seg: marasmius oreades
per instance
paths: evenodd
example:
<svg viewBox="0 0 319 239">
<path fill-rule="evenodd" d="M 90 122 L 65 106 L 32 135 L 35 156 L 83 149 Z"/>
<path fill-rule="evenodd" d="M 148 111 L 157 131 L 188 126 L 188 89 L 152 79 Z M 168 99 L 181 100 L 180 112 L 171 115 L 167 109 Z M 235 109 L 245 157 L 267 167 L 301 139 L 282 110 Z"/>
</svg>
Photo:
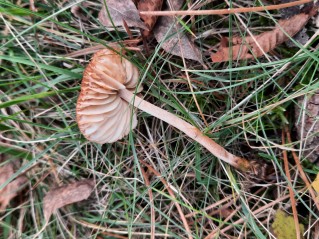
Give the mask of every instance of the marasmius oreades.
<svg viewBox="0 0 319 239">
<path fill-rule="evenodd" d="M 256 176 L 264 173 L 264 167 L 254 161 L 249 161 L 244 158 L 236 156 L 226 150 L 210 138 L 202 133 L 199 129 L 175 115 L 156 106 L 140 98 L 135 94 L 141 92 L 141 88 L 136 89 L 139 78 L 139 73 L 137 67 L 118 53 L 109 49 L 104 49 L 95 53 L 91 61 L 84 71 L 81 88 L 81 92 L 77 102 L 76 112 L 78 125 L 83 135 L 90 141 L 101 144 L 114 142 L 121 139 L 137 126 L 137 117 L 135 111 L 131 109 L 133 106 L 149 114 L 162 120 L 180 130 L 204 147 L 215 156 L 243 172 Z"/>
</svg>

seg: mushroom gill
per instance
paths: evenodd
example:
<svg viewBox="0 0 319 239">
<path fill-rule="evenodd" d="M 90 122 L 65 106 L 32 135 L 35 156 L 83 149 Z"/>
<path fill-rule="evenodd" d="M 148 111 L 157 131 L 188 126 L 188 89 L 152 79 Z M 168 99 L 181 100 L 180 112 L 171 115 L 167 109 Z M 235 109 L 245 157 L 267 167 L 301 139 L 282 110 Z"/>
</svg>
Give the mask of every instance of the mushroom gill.
<svg viewBox="0 0 319 239">
<path fill-rule="evenodd" d="M 80 95 L 78 99 L 76 111 L 77 113 L 77 121 L 81 132 L 90 141 L 102 144 L 114 142 L 122 138 L 130 132 L 130 129 L 134 129 L 137 124 L 136 114 L 132 112 L 132 108 L 128 102 L 119 97 L 118 93 L 122 88 L 134 92 L 138 81 L 138 70 L 133 64 L 115 52 L 108 49 L 104 49 L 97 52 L 93 57 L 91 61 L 84 71 Z"/>
</svg>

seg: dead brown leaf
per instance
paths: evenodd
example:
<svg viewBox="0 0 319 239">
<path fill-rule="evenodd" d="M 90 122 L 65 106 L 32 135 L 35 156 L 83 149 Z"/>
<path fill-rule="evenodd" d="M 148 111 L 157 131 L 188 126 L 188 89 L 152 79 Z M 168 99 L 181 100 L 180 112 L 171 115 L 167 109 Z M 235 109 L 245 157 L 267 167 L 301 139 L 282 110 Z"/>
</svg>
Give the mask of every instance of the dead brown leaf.
<svg viewBox="0 0 319 239">
<path fill-rule="evenodd" d="M 319 115 L 319 91 L 310 96 L 306 96 L 305 102 L 302 96 L 298 101 L 298 107 L 295 107 L 295 112 L 297 121 L 295 125 L 296 125 L 297 134 L 299 138 L 302 142 L 303 148 L 308 149 L 305 151 L 303 156 L 307 158 L 311 162 L 316 162 L 316 160 L 318 165 L 319 163 L 317 160 L 319 159 L 319 143 L 318 145 L 319 137 L 319 123 L 318 119 Z M 298 121 L 299 117 L 301 119 Z"/>
<path fill-rule="evenodd" d="M 60 208 L 66 205 L 81 201 L 87 199 L 90 195 L 94 187 L 94 184 L 92 180 L 84 180 L 66 185 L 53 189 L 48 192 L 44 198 L 43 203 L 43 208 L 45 220 L 48 222 L 49 221 L 50 217 L 55 210 Z"/>
<path fill-rule="evenodd" d="M 221 45 L 221 46 L 217 52 L 211 55 L 212 61 L 215 62 L 222 62 L 227 61 L 230 59 L 235 60 L 246 59 L 250 59 L 255 57 L 259 57 L 273 49 L 278 45 L 286 41 L 297 33 L 303 28 L 310 18 L 311 14 L 302 13 L 289 18 L 290 19 L 279 20 L 278 24 L 272 31 L 268 31 L 253 37 L 250 36 L 245 38 L 239 37 L 235 37 L 231 40 L 234 45 L 232 47 L 228 47 L 228 39 L 223 39 Z"/>
<path fill-rule="evenodd" d="M 167 16 L 163 16 L 158 19 L 158 23 L 156 25 L 154 29 L 154 33 L 156 40 L 160 43 L 162 48 L 167 52 L 177 56 L 198 61 L 198 62 L 202 62 L 202 58 L 201 53 L 197 47 L 185 33 L 183 30 L 183 28 L 174 17 Z M 179 10 L 181 7 L 184 1 L 179 0 L 175 1 L 171 1 L 173 5 L 170 10 Z"/>
<path fill-rule="evenodd" d="M 89 19 L 89 17 L 85 15 L 87 14 L 81 9 L 84 8 L 89 8 L 91 4 L 88 2 L 83 2 L 78 5 L 75 5 L 71 7 L 71 13 L 76 17 L 84 21 L 88 21 Z"/>
<path fill-rule="evenodd" d="M 138 10 L 132 1 L 133 0 L 105 0 L 106 3 L 108 8 L 109 14 L 108 16 L 108 14 L 107 10 L 104 4 L 104 0 L 102 0 L 103 7 L 98 16 L 99 20 L 104 26 L 109 27 L 117 26 L 121 26 L 123 25 L 123 21 L 125 21 L 128 26 L 131 27 L 138 27 L 143 29 L 148 30 L 148 29 L 145 24 L 141 21 Z M 109 16 L 110 15 L 112 19 L 110 19 Z"/>
<path fill-rule="evenodd" d="M 19 176 L 13 180 L 2 189 L 0 191 L 0 211 L 3 211 L 14 197 L 16 197 L 19 191 L 24 188 L 26 181 L 27 183 L 27 178 L 24 176 Z M 4 184 L 12 177 L 15 172 L 16 166 L 13 162 L 10 162 L 1 167 L 0 168 L 0 187 Z"/>
<path fill-rule="evenodd" d="M 161 10 L 163 2 L 163 0 L 140 0 L 138 3 L 138 10 L 141 11 L 157 11 Z M 145 30 L 141 33 L 144 37 L 148 37 L 156 22 L 158 17 L 156 16 L 154 16 L 142 15 L 141 18 L 145 23 L 149 30 Z"/>
</svg>

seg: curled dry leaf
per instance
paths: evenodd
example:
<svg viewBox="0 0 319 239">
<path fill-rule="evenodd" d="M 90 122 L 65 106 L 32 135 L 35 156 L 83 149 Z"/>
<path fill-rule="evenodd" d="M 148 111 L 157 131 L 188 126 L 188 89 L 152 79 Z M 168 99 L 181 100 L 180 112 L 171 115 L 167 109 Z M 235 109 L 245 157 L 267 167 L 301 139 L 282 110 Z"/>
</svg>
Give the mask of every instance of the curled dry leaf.
<svg viewBox="0 0 319 239">
<path fill-rule="evenodd" d="M 162 48 L 167 52 L 177 56 L 198 61 L 198 62 L 202 62 L 202 58 L 201 53 L 197 47 L 185 33 L 183 30 L 183 28 L 174 17 L 167 16 L 163 16 L 158 19 L 158 22 L 154 28 L 154 33 L 156 40 L 160 43 Z M 174 1 L 175 6 L 172 6 L 173 10 L 178 10 L 182 5 L 184 1 Z"/>
<path fill-rule="evenodd" d="M 318 119 L 319 115 L 319 91 L 312 95 L 306 96 L 306 98 L 302 97 L 298 99 L 298 107 L 295 107 L 296 119 L 296 126 L 297 134 L 299 138 L 302 142 L 302 148 L 306 149 L 304 152 L 303 156 L 307 158 L 309 161 L 314 162 L 319 159 L 319 123 Z"/>
<path fill-rule="evenodd" d="M 62 186 L 51 190 L 48 192 L 44 198 L 43 203 L 43 208 L 45 220 L 48 222 L 50 218 L 50 217 L 55 210 L 60 208 L 66 205 L 81 201 L 87 199 L 90 195 L 94 187 L 94 184 L 92 180 L 83 180 L 71 184 Z"/>
<path fill-rule="evenodd" d="M 163 0 L 140 0 L 138 3 L 138 10 L 141 11 L 157 11 L 161 10 L 163 2 Z M 149 30 L 145 30 L 141 33 L 144 37 L 148 37 L 150 34 L 150 32 L 153 28 L 156 22 L 158 17 L 156 16 L 154 16 L 142 15 L 141 18 L 145 23 Z"/>
<path fill-rule="evenodd" d="M 123 25 L 123 21 L 125 21 L 128 26 L 131 27 L 138 27 L 143 29 L 148 30 L 148 29 L 145 24 L 141 21 L 139 14 L 136 7 L 132 1 L 130 0 L 105 0 L 106 3 L 108 8 L 109 14 L 108 14 L 107 10 L 104 4 L 104 0 L 102 2 L 103 6 L 98 16 L 99 20 L 104 26 L 109 27 L 117 26 L 121 26 Z M 109 15 L 110 15 L 112 19 L 109 18 Z"/>
<path fill-rule="evenodd" d="M 26 185 L 23 185 L 27 182 L 27 178 L 24 176 L 19 176 L 12 181 L 8 184 L 2 189 L 0 191 L 0 211 L 5 210 L 5 209 L 12 199 L 17 196 L 18 192 Z M 10 179 L 15 172 L 15 168 L 18 167 L 12 162 L 10 162 L 1 167 L 0 168 L 0 187 Z"/>
<path fill-rule="evenodd" d="M 222 62 L 230 60 L 250 59 L 255 57 L 259 57 L 273 49 L 278 45 L 286 41 L 297 33 L 302 29 L 311 17 L 313 13 L 312 12 L 308 14 L 302 13 L 294 16 L 288 19 L 280 20 L 277 26 L 272 31 L 268 31 L 253 37 L 248 37 L 244 38 L 240 37 L 234 37 L 232 40 L 233 46 L 228 48 L 228 38 L 226 43 L 224 39 L 218 51 L 210 56 L 213 62 Z"/>
</svg>

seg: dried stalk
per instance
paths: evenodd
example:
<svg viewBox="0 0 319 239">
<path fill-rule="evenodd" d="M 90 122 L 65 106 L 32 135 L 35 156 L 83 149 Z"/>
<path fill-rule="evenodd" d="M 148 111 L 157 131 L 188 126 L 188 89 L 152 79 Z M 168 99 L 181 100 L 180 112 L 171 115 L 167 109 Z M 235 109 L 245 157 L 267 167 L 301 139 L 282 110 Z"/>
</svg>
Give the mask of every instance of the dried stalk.
<svg viewBox="0 0 319 239">
<path fill-rule="evenodd" d="M 283 150 L 283 157 L 285 174 L 286 174 L 288 180 L 288 184 L 289 193 L 291 204 L 293 215 L 296 231 L 296 238 L 299 239 L 300 239 L 300 232 L 298 216 L 298 212 L 296 206 L 296 201 L 294 197 L 294 192 L 292 186 L 289 185 L 292 181 L 289 169 L 289 164 L 288 160 L 287 151 L 285 150 Z M 285 142 L 285 133 L 283 130 L 282 135 L 282 143 L 284 146 Z"/>
<path fill-rule="evenodd" d="M 196 10 L 174 11 L 139 11 L 140 15 L 157 16 L 176 16 L 183 15 L 181 16 L 187 15 L 191 16 L 196 15 L 225 15 L 237 13 L 256 12 L 267 11 L 272 10 L 276 10 L 290 7 L 304 4 L 309 3 L 314 1 L 312 0 L 299 0 L 301 1 L 297 1 L 288 3 L 273 5 L 256 7 L 240 8 L 229 9 L 207 10 Z"/>
</svg>

